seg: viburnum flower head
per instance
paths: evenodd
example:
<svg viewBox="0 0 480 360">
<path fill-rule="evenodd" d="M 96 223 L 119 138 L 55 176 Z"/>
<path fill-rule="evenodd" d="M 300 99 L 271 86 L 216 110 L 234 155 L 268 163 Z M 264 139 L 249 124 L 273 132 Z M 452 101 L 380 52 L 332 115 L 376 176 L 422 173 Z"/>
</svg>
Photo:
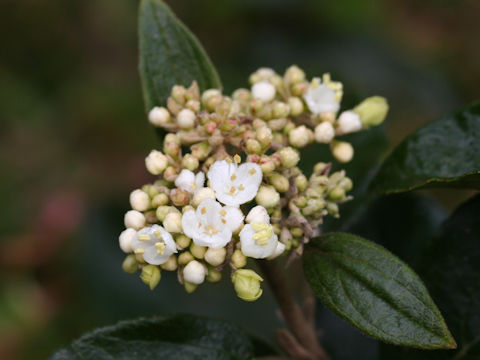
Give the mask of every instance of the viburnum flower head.
<svg viewBox="0 0 480 360">
<path fill-rule="evenodd" d="M 241 158 L 236 154 L 234 161 L 228 160 L 217 161 L 211 166 L 207 175 L 210 183 L 210 187 L 215 191 L 216 197 L 219 201 L 228 206 L 238 206 L 252 200 L 257 194 L 263 176 L 261 168 L 258 164 L 248 162 L 238 166 Z"/>
<path fill-rule="evenodd" d="M 159 265 L 167 262 L 169 258 L 172 254 L 177 252 L 176 245 L 170 233 L 169 233 L 162 227 L 158 225 L 152 225 L 154 226 L 144 228 L 138 231 L 132 241 L 131 246 L 135 254 L 140 254 L 147 263 L 154 265 Z"/>
<path fill-rule="evenodd" d="M 304 97 L 306 103 L 311 112 L 316 115 L 326 112 L 337 112 L 339 109 L 339 104 L 335 98 L 335 91 L 325 84 L 322 84 L 320 78 L 314 78 Z"/>
<path fill-rule="evenodd" d="M 232 233 L 241 226 L 244 217 L 242 213 L 238 208 L 227 206 L 223 207 L 220 203 L 213 199 L 207 198 L 200 203 L 196 210 L 189 210 L 184 213 L 182 219 L 182 224 L 183 232 L 194 241 L 195 245 L 205 246 L 213 248 L 220 248 L 225 246 L 232 238 Z"/>
</svg>

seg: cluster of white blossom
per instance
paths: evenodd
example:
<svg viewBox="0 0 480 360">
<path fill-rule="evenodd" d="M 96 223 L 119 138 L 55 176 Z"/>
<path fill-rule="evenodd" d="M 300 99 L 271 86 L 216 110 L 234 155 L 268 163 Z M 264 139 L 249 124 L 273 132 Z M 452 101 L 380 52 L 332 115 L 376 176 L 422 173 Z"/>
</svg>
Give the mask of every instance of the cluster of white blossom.
<svg viewBox="0 0 480 360">
<path fill-rule="evenodd" d="M 308 177 L 299 169 L 300 149 L 314 142 L 329 144 L 334 158 L 343 163 L 352 160 L 354 150 L 350 144 L 335 137 L 361 130 L 382 123 L 388 110 L 387 102 L 381 97 L 369 98 L 353 109 L 338 113 L 343 92 L 341 83 L 332 81 L 329 75 L 307 81 L 304 72 L 296 66 L 290 66 L 282 77 L 268 68 L 261 68 L 250 76 L 251 89 L 238 89 L 230 96 L 223 95 L 220 90 L 210 89 L 201 93 L 195 81 L 189 88 L 174 85 L 166 107 L 154 107 L 149 114 L 149 122 L 166 131 L 162 151 L 152 150 L 145 160 L 147 170 L 159 179 L 133 191 L 130 196 L 131 210 L 125 214 L 125 228 L 119 238 L 121 249 L 128 254 L 122 268 L 131 274 L 141 269 L 141 279 L 153 289 L 160 280 L 162 270 L 177 271 L 179 280 L 190 293 L 203 281 L 218 282 L 225 267 L 231 270 L 234 287 L 239 297 L 247 301 L 256 300 L 262 293 L 260 285 L 261 277 L 252 270 L 244 268 L 249 258 L 270 260 L 288 252 L 294 256 L 302 254 L 303 246 L 316 233 L 325 215 L 339 216 L 338 204 L 348 200 L 353 183 L 342 171 L 331 173 L 331 164 L 320 162 L 315 165 L 312 175 Z"/>
</svg>

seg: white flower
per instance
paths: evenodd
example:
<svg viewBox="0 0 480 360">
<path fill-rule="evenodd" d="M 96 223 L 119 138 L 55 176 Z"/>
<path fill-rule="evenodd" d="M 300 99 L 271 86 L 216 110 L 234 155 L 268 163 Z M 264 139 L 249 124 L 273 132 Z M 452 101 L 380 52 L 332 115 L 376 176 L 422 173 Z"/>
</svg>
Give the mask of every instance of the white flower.
<svg viewBox="0 0 480 360">
<path fill-rule="evenodd" d="M 268 102 L 274 99 L 276 92 L 275 86 L 270 83 L 271 82 L 265 81 L 261 81 L 254 84 L 251 89 L 253 97 L 260 100 L 264 102 Z"/>
<path fill-rule="evenodd" d="M 205 277 L 207 272 L 206 268 L 199 262 L 195 260 L 193 260 L 188 263 L 183 270 L 183 276 L 185 281 L 189 283 L 198 285 L 204 282 Z"/>
<path fill-rule="evenodd" d="M 279 243 L 277 235 L 274 233 L 273 228 L 270 223 L 270 218 L 265 208 L 261 206 L 253 207 L 248 214 L 246 220 L 248 222 L 243 228 L 240 233 L 241 250 L 244 255 L 254 258 L 266 258 L 275 255 L 276 250 Z"/>
<path fill-rule="evenodd" d="M 158 225 L 152 225 L 154 226 L 144 228 L 137 232 L 136 236 L 133 238 L 131 246 L 135 253 L 136 254 L 141 254 L 146 262 L 153 265 L 158 265 L 166 263 L 171 255 L 177 252 L 176 245 L 170 233 L 169 233 L 162 227 Z"/>
<path fill-rule="evenodd" d="M 145 160 L 145 164 L 147 169 L 150 173 L 154 175 L 158 175 L 163 172 L 166 168 L 168 164 L 168 158 L 161 152 L 156 150 L 152 150 L 146 158 Z"/>
<path fill-rule="evenodd" d="M 205 246 L 213 248 L 220 248 L 225 246 L 232 238 L 232 233 L 241 226 L 243 219 L 243 214 L 238 208 L 226 206 L 224 207 L 219 203 L 213 199 L 207 198 L 200 203 L 196 210 L 189 210 L 184 213 L 182 219 L 182 225 L 184 234 L 193 239 L 194 243 L 201 246 Z"/>
<path fill-rule="evenodd" d="M 215 192 L 217 199 L 224 204 L 231 206 L 238 206 L 251 200 L 256 196 L 263 176 L 261 168 L 258 164 L 248 162 L 238 166 L 239 156 L 234 163 L 224 160 L 215 162 L 210 168 L 207 175 L 210 182 L 210 186 Z"/>
<path fill-rule="evenodd" d="M 139 189 L 135 189 L 137 190 L 132 191 L 129 198 L 132 209 L 139 211 L 145 211 L 149 209 L 150 207 L 150 200 L 149 195 L 145 192 Z"/>
<path fill-rule="evenodd" d="M 314 78 L 312 81 L 310 86 L 304 96 L 305 101 L 308 107 L 313 114 L 317 115 L 326 112 L 337 112 L 339 108 L 339 103 L 335 99 L 335 91 L 325 84 L 321 84 L 320 78 Z"/>
<path fill-rule="evenodd" d="M 333 139 L 335 135 L 335 131 L 332 124 L 330 122 L 326 121 L 325 121 L 316 126 L 315 131 L 315 138 L 316 142 L 321 143 L 330 143 Z"/>
<path fill-rule="evenodd" d="M 362 123 L 359 115 L 352 111 L 343 111 L 340 115 L 337 121 L 337 134 L 346 134 L 356 132 L 362 129 Z"/>
<path fill-rule="evenodd" d="M 128 228 L 121 233 L 119 237 L 119 244 L 122 251 L 126 253 L 129 253 L 133 251 L 131 245 L 132 241 L 136 234 L 136 230 L 132 228 Z"/>
<path fill-rule="evenodd" d="M 124 219 L 124 223 L 126 228 L 132 228 L 137 230 L 141 228 L 145 225 L 145 221 L 146 221 L 144 214 L 136 210 L 130 210 L 125 214 Z"/>
<path fill-rule="evenodd" d="M 179 188 L 187 191 L 190 193 L 194 193 L 194 191 L 204 187 L 203 186 L 205 181 L 205 175 L 203 172 L 199 172 L 195 175 L 191 170 L 183 169 L 178 176 L 175 181 L 175 185 Z"/>
</svg>

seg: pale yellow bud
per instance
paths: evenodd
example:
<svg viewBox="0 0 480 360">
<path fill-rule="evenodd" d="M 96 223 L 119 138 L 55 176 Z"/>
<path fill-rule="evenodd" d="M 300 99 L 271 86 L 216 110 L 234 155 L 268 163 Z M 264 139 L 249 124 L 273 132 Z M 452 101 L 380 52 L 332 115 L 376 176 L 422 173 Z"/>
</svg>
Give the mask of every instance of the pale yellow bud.
<svg viewBox="0 0 480 360">
<path fill-rule="evenodd" d="M 127 273 L 132 274 L 138 271 L 138 263 L 136 259 L 134 254 L 129 254 L 124 260 L 122 264 L 122 269 Z"/>
<path fill-rule="evenodd" d="M 156 150 L 152 150 L 148 156 L 146 157 L 145 162 L 146 167 L 149 172 L 154 175 L 158 175 L 162 173 L 166 168 L 168 164 L 168 158 L 161 152 Z"/>
<path fill-rule="evenodd" d="M 178 256 L 178 260 L 177 260 L 179 265 L 185 265 L 189 263 L 194 260 L 194 258 L 192 254 L 189 252 L 187 251 L 182 253 Z"/>
<path fill-rule="evenodd" d="M 209 248 L 205 253 L 204 257 L 206 262 L 213 266 L 218 266 L 224 262 L 226 257 L 226 249 L 224 248 L 216 248 L 218 249 Z"/>
<path fill-rule="evenodd" d="M 186 154 L 182 159 L 182 167 L 191 171 L 193 171 L 197 169 L 199 165 L 199 159 L 190 154 Z"/>
<path fill-rule="evenodd" d="M 158 266 L 152 265 L 148 264 L 150 265 L 147 265 L 143 266 L 142 271 L 140 277 L 143 282 L 150 287 L 152 291 L 158 284 L 161 278 L 161 272 Z"/>
<path fill-rule="evenodd" d="M 234 268 L 239 269 L 244 267 L 245 265 L 246 267 L 247 260 L 246 256 L 242 253 L 240 249 L 238 249 L 233 252 L 233 253 L 230 261 Z"/>
<path fill-rule="evenodd" d="M 198 259 L 203 259 L 207 250 L 207 248 L 203 246 L 195 245 L 197 244 L 193 243 L 190 246 L 190 251 L 193 256 Z"/>
<path fill-rule="evenodd" d="M 170 271 L 174 271 L 178 268 L 177 257 L 176 255 L 171 255 L 167 261 L 161 265 L 160 265 L 163 270 Z"/>
<path fill-rule="evenodd" d="M 342 163 L 346 163 L 352 160 L 354 154 L 354 150 L 351 144 L 346 142 L 342 142 L 338 141 L 339 142 L 334 142 L 331 149 L 332 153 L 336 160 Z"/>
<path fill-rule="evenodd" d="M 254 301 L 258 299 L 262 294 L 262 290 L 260 284 L 264 279 L 252 270 L 248 269 L 241 269 L 234 272 L 232 276 L 232 281 L 234 285 L 235 290 L 237 294 L 242 300 L 249 301 Z"/>
<path fill-rule="evenodd" d="M 298 97 L 291 97 L 288 99 L 288 103 L 290 107 L 290 115 L 295 117 L 301 115 L 304 111 L 304 106 L 302 100 Z"/>
<path fill-rule="evenodd" d="M 280 195 L 275 189 L 273 186 L 263 185 L 259 188 L 259 190 L 255 198 L 256 201 L 258 205 L 264 206 L 266 208 L 270 208 L 274 207 L 278 205 L 280 201 Z"/>
<path fill-rule="evenodd" d="M 169 212 L 165 217 L 163 221 L 163 225 L 166 231 L 170 233 L 178 233 L 182 232 L 182 216 L 180 213 L 176 212 Z"/>
<path fill-rule="evenodd" d="M 297 151 L 291 147 L 285 147 L 280 150 L 277 153 L 280 159 L 282 166 L 286 168 L 292 168 L 296 166 L 300 160 L 300 157 L 298 151 Z"/>
<path fill-rule="evenodd" d="M 365 127 L 373 126 L 381 124 L 384 120 L 389 110 L 389 106 L 385 98 L 378 96 L 374 96 L 366 99 L 354 108 L 353 111 L 359 115 L 362 123 Z"/>
<path fill-rule="evenodd" d="M 170 122 L 171 119 L 169 111 L 166 108 L 162 107 L 155 107 L 149 112 L 148 117 L 150 123 L 157 127 L 160 127 Z"/>
<path fill-rule="evenodd" d="M 290 131 L 288 135 L 289 135 L 289 143 L 293 146 L 299 148 L 303 147 L 310 143 L 313 137 L 313 135 L 312 131 L 305 126 L 303 125 L 302 125 Z"/>
<path fill-rule="evenodd" d="M 155 195 L 152 200 L 151 203 L 152 203 L 152 207 L 157 208 L 160 206 L 167 205 L 169 201 L 169 198 L 167 194 L 163 193 L 158 193 L 160 194 Z"/>
</svg>

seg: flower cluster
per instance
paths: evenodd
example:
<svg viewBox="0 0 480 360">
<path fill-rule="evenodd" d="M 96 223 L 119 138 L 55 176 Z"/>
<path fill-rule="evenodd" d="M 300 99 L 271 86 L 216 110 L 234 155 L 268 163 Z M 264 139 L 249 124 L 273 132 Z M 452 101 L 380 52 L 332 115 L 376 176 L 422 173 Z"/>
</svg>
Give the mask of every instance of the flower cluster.
<svg viewBox="0 0 480 360">
<path fill-rule="evenodd" d="M 248 258 L 269 260 L 286 253 L 292 258 L 301 254 L 305 243 L 319 232 L 319 226 L 326 215 L 339 216 L 339 204 L 350 199 L 347 194 L 354 186 L 343 170 L 331 173 L 331 164 L 321 162 L 316 164 L 311 175 L 307 177 L 298 166 L 301 148 L 315 142 L 329 145 L 335 159 L 343 163 L 352 160 L 354 153 L 352 145 L 336 137 L 361 130 L 382 123 L 388 110 L 387 102 L 381 97 L 370 97 L 353 109 L 339 112 L 343 92 L 341 83 L 332 81 L 328 74 L 308 81 L 300 68 L 291 65 L 282 77 L 269 68 L 261 68 L 250 76 L 251 89 L 238 89 L 230 96 L 223 95 L 220 90 L 210 89 L 201 93 L 195 81 L 189 88 L 174 85 L 166 107 L 154 107 L 148 115 L 150 123 L 167 131 L 161 150 L 152 150 L 145 160 L 147 170 L 158 178 L 153 182 L 133 191 L 130 196 L 131 210 L 125 214 L 125 229 L 119 237 L 120 247 L 127 255 L 122 268 L 129 273 L 141 272 L 141 279 L 153 289 L 160 280 L 162 271 L 177 271 L 179 281 L 189 293 L 205 281 L 218 282 L 224 269 L 228 268 L 238 296 L 247 301 L 256 300 L 262 293 L 260 285 L 261 277 L 252 270 L 245 268 Z"/>
</svg>

